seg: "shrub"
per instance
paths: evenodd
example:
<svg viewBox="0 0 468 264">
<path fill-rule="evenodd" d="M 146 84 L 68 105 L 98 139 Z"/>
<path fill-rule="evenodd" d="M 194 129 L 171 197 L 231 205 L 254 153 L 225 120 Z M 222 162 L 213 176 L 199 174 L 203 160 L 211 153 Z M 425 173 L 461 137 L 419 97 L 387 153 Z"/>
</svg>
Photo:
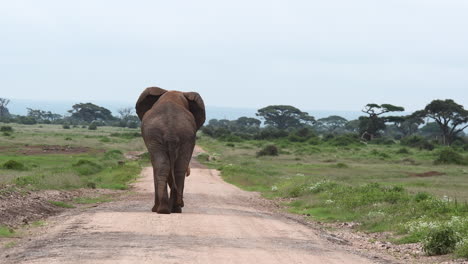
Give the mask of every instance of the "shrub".
<svg viewBox="0 0 468 264">
<path fill-rule="evenodd" d="M 110 150 L 105 152 L 104 157 L 107 159 L 119 159 L 123 158 L 123 153 L 119 150 Z"/>
<path fill-rule="evenodd" d="M 334 165 L 333 166 L 333 167 L 338 168 L 349 168 L 349 166 L 347 164 L 343 163 L 338 163 Z"/>
<path fill-rule="evenodd" d="M 231 143 L 227 143 L 226 146 L 231 147 L 235 147 L 235 144 Z"/>
<path fill-rule="evenodd" d="M 430 194 L 429 194 L 425 192 L 419 192 L 415 194 L 414 199 L 416 202 L 420 202 L 428 199 L 431 197 Z"/>
<path fill-rule="evenodd" d="M 411 154 L 409 150 L 408 149 L 403 147 L 404 148 L 401 148 L 395 153 L 400 154 Z"/>
<path fill-rule="evenodd" d="M 97 173 L 101 171 L 102 169 L 102 167 L 98 164 L 94 162 L 88 160 L 80 159 L 78 162 L 72 165 L 75 169 L 80 175 L 89 175 Z"/>
<path fill-rule="evenodd" d="M 455 255 L 458 257 L 463 258 L 468 258 L 468 239 L 466 238 L 457 243 L 455 251 Z"/>
<path fill-rule="evenodd" d="M 12 170 L 24 170 L 25 168 L 24 164 L 20 162 L 13 160 L 9 160 L 3 164 L 2 168 Z"/>
<path fill-rule="evenodd" d="M 97 124 L 93 122 L 94 123 L 92 123 L 88 126 L 88 130 L 97 130 Z"/>
<path fill-rule="evenodd" d="M 463 165 L 467 165 L 468 163 L 467 159 L 463 157 L 463 156 L 452 149 L 451 148 L 447 148 L 440 151 L 440 152 L 437 159 L 433 163 L 437 165 L 442 164 L 450 164 Z"/>
<path fill-rule="evenodd" d="M 402 139 L 400 142 L 401 145 L 423 149 L 431 151 L 435 148 L 434 144 L 430 143 L 427 139 L 421 136 L 413 135 L 414 136 L 409 136 Z"/>
<path fill-rule="evenodd" d="M 257 153 L 257 157 L 264 156 L 277 156 L 279 151 L 277 147 L 275 145 L 271 144 L 269 145 L 268 145 L 263 148 L 258 152 Z"/>
<path fill-rule="evenodd" d="M 326 136 L 324 139 L 326 142 L 333 146 L 348 146 L 354 144 L 360 144 L 360 141 L 358 136 L 354 134 L 344 134 L 346 135 L 335 136 L 337 137 L 332 137 Z"/>
<path fill-rule="evenodd" d="M 63 124 L 62 127 L 64 129 L 70 129 L 70 125 L 68 124 Z"/>
<path fill-rule="evenodd" d="M 1 126 L 0 128 L 0 132 L 13 132 L 13 128 L 10 126 Z"/>
<path fill-rule="evenodd" d="M 436 255 L 442 255 L 447 254 L 453 252 L 459 239 L 455 231 L 451 228 L 447 226 L 440 226 L 429 231 L 429 232 L 422 242 L 423 244 L 423 249 L 429 256 Z"/>
</svg>

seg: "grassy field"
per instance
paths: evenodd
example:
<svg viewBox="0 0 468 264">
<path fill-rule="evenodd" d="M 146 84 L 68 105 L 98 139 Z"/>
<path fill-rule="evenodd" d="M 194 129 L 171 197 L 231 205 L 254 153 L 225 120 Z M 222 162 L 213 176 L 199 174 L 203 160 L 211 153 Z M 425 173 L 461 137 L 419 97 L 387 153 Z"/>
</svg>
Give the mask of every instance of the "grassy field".
<svg viewBox="0 0 468 264">
<path fill-rule="evenodd" d="M 141 167 L 139 161 L 125 161 L 124 153 L 131 151 L 141 151 L 145 149 L 144 144 L 139 133 L 139 129 L 108 127 L 100 127 L 96 130 L 90 130 L 86 128 L 76 127 L 65 129 L 60 125 L 32 125 L 4 124 L 0 123 L 0 126 L 11 126 L 14 131 L 0 134 L 0 184 L 13 184 L 34 189 L 71 189 L 84 187 L 95 188 L 126 189 L 128 182 L 134 179 L 139 174 Z"/>
<path fill-rule="evenodd" d="M 443 148 L 439 147 L 431 151 L 405 147 L 398 144 L 390 145 L 354 144 L 342 147 L 332 146 L 325 143 L 311 145 L 306 143 L 292 142 L 283 139 L 270 142 L 260 141 L 225 142 L 202 136 L 198 142 L 210 155 L 209 161 L 204 154 L 198 158 L 210 167 L 221 170 L 225 180 L 247 190 L 258 191 L 268 198 L 283 197 L 292 198 L 292 202 L 288 203 L 291 212 L 307 215 L 314 219 L 322 221 L 360 222 L 360 229 L 367 232 L 391 231 L 394 235 L 390 240 L 397 243 L 422 242 L 428 254 L 437 254 L 441 252 L 430 252 L 431 244 L 430 238 L 438 236 L 433 232 L 453 232 L 457 245 L 457 255 L 468 258 L 468 166 L 454 165 L 433 165 Z M 273 144 L 279 148 L 279 156 L 257 156 L 257 151 L 269 144 Z M 451 235 L 441 234 L 444 238 Z"/>
</svg>

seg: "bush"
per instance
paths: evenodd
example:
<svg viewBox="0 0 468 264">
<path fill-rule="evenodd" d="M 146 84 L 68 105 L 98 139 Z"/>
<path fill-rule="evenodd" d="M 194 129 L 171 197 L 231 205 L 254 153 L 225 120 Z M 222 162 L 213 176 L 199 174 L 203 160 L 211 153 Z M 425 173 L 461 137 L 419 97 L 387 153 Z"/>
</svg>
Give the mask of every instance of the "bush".
<svg viewBox="0 0 468 264">
<path fill-rule="evenodd" d="M 431 198 L 431 195 L 425 192 L 419 192 L 415 194 L 414 199 L 416 202 L 420 202 L 428 199 Z"/>
<path fill-rule="evenodd" d="M 1 126 L 0 128 L 0 132 L 13 132 L 13 128 L 10 126 Z"/>
<path fill-rule="evenodd" d="M 434 144 L 430 143 L 427 139 L 421 136 L 413 135 L 414 136 L 409 136 L 402 139 L 400 142 L 401 145 L 412 147 L 416 148 L 423 149 L 431 151 L 435 148 Z"/>
<path fill-rule="evenodd" d="M 463 156 L 452 149 L 451 148 L 447 148 L 440 151 L 440 152 L 437 159 L 433 163 L 437 165 L 444 164 L 449 164 L 464 165 L 468 165 L 468 163 L 467 159 L 463 157 Z"/>
<path fill-rule="evenodd" d="M 104 158 L 109 159 L 122 159 L 123 157 L 123 153 L 119 150 L 108 150 L 110 151 L 106 151 L 104 155 Z"/>
<path fill-rule="evenodd" d="M 457 243 L 455 251 L 455 256 L 462 258 L 468 258 L 468 239 L 466 238 Z"/>
<path fill-rule="evenodd" d="M 97 124 L 93 122 L 94 123 L 92 123 L 88 126 L 88 130 L 97 130 Z"/>
<path fill-rule="evenodd" d="M 354 134 L 344 134 L 346 135 L 335 136 L 337 137 L 332 137 L 326 136 L 324 139 L 327 143 L 333 146 L 348 146 L 354 144 L 361 144 L 361 143 L 358 136 Z"/>
<path fill-rule="evenodd" d="M 70 129 L 70 125 L 68 124 L 63 124 L 62 127 L 64 129 Z"/>
<path fill-rule="evenodd" d="M 24 170 L 25 168 L 24 164 L 14 160 L 9 160 L 3 164 L 2 168 L 12 170 Z"/>
<path fill-rule="evenodd" d="M 400 154 L 411 154 L 409 150 L 406 148 L 401 148 L 395 153 Z"/>
<path fill-rule="evenodd" d="M 257 157 L 264 156 L 278 156 L 279 149 L 278 151 L 278 149 L 275 145 L 271 144 L 266 146 L 258 152 L 257 153 Z"/>
<path fill-rule="evenodd" d="M 334 165 L 333 166 L 333 167 L 338 168 L 349 168 L 349 166 L 347 164 L 343 163 L 338 163 Z"/>
<path fill-rule="evenodd" d="M 423 244 L 423 249 L 427 254 L 431 256 L 436 255 L 442 255 L 450 253 L 454 251 L 457 243 L 460 240 L 455 231 L 451 228 L 447 226 L 440 226 L 429 231 L 429 232 L 422 242 Z"/>
<path fill-rule="evenodd" d="M 102 167 L 98 164 L 94 162 L 87 160 L 80 159 L 78 162 L 72 165 L 78 173 L 78 174 L 83 175 L 89 175 L 97 173 L 101 171 L 102 169 Z"/>
<path fill-rule="evenodd" d="M 29 125 L 33 125 L 38 123 L 37 122 L 34 118 L 26 116 L 20 116 L 17 118 L 17 122 L 21 124 Z"/>
</svg>

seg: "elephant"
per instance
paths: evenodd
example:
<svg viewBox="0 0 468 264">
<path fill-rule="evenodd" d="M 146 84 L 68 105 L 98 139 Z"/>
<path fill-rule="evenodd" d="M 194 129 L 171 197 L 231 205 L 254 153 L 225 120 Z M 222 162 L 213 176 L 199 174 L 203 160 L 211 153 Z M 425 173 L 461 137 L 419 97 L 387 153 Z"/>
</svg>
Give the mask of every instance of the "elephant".
<svg viewBox="0 0 468 264">
<path fill-rule="evenodd" d="M 184 206 L 183 198 L 183 194 L 185 179 L 190 173 L 189 165 L 194 148 L 196 139 L 196 133 L 205 122 L 205 107 L 202 97 L 196 92 L 168 91 L 158 87 L 149 87 L 142 92 L 136 103 L 136 112 L 141 122 L 141 131 L 143 139 L 150 155 L 153 171 L 155 194 L 154 204 L 152 211 L 160 214 L 181 213 Z M 168 184 L 170 188 L 170 196 L 168 196 Z"/>
</svg>

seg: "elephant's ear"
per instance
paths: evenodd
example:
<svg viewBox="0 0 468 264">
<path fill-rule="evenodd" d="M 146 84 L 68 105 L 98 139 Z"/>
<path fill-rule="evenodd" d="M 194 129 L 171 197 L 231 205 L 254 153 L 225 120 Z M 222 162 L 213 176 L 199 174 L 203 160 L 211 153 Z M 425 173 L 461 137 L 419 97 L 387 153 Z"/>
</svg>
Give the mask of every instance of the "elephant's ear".
<svg viewBox="0 0 468 264">
<path fill-rule="evenodd" d="M 142 93 L 138 99 L 137 103 L 136 104 L 136 113 L 141 121 L 144 115 L 164 93 L 168 92 L 167 91 L 158 87 L 147 87 Z"/>
<path fill-rule="evenodd" d="M 205 106 L 203 101 L 201 97 L 198 93 L 194 92 L 187 92 L 182 94 L 184 94 L 184 95 L 187 99 L 189 103 L 189 110 L 194 116 L 197 128 L 197 131 L 204 124 L 205 120 Z"/>
</svg>

